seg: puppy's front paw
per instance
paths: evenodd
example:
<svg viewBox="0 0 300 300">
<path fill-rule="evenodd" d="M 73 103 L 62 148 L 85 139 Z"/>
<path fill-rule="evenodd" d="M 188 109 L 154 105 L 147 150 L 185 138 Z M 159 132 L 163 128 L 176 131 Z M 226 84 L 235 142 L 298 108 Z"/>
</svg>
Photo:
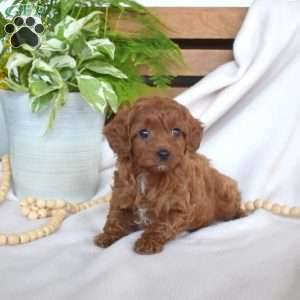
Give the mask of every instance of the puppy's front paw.
<svg viewBox="0 0 300 300">
<path fill-rule="evenodd" d="M 162 251 L 163 247 L 163 245 L 153 238 L 149 237 L 142 237 L 136 241 L 134 248 L 135 252 L 136 252 L 140 254 L 154 254 Z"/>
<path fill-rule="evenodd" d="M 111 235 L 105 233 L 101 233 L 97 235 L 96 235 L 94 239 L 95 244 L 100 247 L 105 248 L 109 247 L 111 245 L 115 242 L 116 238 L 115 240 Z"/>
</svg>

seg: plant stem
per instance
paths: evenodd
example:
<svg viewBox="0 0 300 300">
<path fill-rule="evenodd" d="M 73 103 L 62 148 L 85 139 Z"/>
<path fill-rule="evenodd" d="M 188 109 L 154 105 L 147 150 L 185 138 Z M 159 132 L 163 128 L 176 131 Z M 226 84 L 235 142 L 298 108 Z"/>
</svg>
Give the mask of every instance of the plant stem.
<svg viewBox="0 0 300 300">
<path fill-rule="evenodd" d="M 73 17 L 74 9 L 76 7 L 76 3 L 75 3 L 72 8 L 71 13 L 70 11 L 70 16 Z"/>
<path fill-rule="evenodd" d="M 105 39 L 106 36 L 107 29 L 108 19 L 108 13 L 109 7 L 108 5 L 105 9 L 105 19 L 104 30 L 104 34 L 103 35 Z"/>
<path fill-rule="evenodd" d="M 82 4 L 80 0 L 80 3 L 79 1 L 80 5 L 79 9 L 75 18 L 76 20 L 80 15 L 80 13 L 82 9 L 82 5 L 80 4 Z"/>
<path fill-rule="evenodd" d="M 119 15 L 117 19 L 115 27 L 115 31 L 117 31 L 117 29 L 118 29 L 121 18 L 125 10 L 125 9 L 126 8 L 122 7 Z"/>
</svg>

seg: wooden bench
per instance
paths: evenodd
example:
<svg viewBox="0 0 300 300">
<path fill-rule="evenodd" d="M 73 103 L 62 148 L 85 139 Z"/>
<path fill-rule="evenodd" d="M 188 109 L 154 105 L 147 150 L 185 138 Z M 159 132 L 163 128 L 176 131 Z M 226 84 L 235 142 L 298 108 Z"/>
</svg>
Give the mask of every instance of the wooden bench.
<svg viewBox="0 0 300 300">
<path fill-rule="evenodd" d="M 173 31 L 168 34 L 181 48 L 187 67 L 181 70 L 178 77 L 173 81 L 172 86 L 165 94 L 172 97 L 175 96 L 200 80 L 208 73 L 228 61 L 232 60 L 232 49 L 233 43 L 247 12 L 247 8 L 210 8 L 188 7 L 166 7 L 164 8 L 151 8 L 152 13 L 158 17 Z M 161 95 L 161 92 L 156 93 Z"/>
</svg>

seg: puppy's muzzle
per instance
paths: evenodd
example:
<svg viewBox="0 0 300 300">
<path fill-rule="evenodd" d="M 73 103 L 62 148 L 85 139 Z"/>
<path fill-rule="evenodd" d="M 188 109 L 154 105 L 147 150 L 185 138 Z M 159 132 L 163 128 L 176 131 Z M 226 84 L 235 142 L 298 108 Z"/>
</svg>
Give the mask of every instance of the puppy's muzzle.
<svg viewBox="0 0 300 300">
<path fill-rule="evenodd" d="M 168 160 L 170 156 L 170 152 L 168 150 L 164 149 L 160 149 L 157 153 L 157 157 L 158 157 L 160 161 L 164 161 Z"/>
</svg>

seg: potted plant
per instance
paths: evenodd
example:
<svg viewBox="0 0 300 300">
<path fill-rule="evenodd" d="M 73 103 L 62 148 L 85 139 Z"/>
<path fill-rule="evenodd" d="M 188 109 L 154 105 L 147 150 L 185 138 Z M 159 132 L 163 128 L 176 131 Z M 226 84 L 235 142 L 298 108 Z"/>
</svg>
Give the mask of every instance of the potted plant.
<svg viewBox="0 0 300 300">
<path fill-rule="evenodd" d="M 25 4 L 21 1 L 14 2 L 18 17 L 8 19 L 1 15 L 0 22 L 7 32 L 2 41 L 0 64 L 0 96 L 7 127 L 12 167 L 14 188 L 19 198 L 32 195 L 45 198 L 62 197 L 66 200 L 73 201 L 87 200 L 95 194 L 99 185 L 99 168 L 101 159 L 102 127 L 106 119 L 112 116 L 125 103 L 135 101 L 138 97 L 149 93 L 151 89 L 139 72 L 141 66 L 146 66 L 151 75 L 151 85 L 162 87 L 168 86 L 172 78 L 170 69 L 171 65 L 182 61 L 179 48 L 165 35 L 163 24 L 144 7 L 132 0 L 53 0 L 31 3 L 27 15 L 23 13 Z M 30 30 L 34 39 L 39 41 L 38 47 L 24 37 L 18 37 L 23 27 Z M 39 34 L 40 28 L 34 27 L 38 24 L 44 26 L 43 34 Z"/>
</svg>

